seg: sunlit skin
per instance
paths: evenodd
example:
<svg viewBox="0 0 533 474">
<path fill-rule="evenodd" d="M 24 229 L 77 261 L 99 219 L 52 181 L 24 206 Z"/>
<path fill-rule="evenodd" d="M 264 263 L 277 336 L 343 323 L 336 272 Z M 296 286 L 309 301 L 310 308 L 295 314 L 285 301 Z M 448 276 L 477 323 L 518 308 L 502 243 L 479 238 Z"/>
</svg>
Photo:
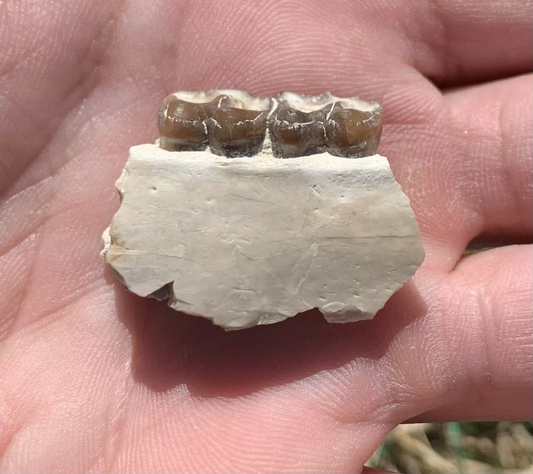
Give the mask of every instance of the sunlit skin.
<svg viewBox="0 0 533 474">
<path fill-rule="evenodd" d="M 395 425 L 406 420 L 531 420 L 532 414 L 532 196 L 532 4 L 530 0 L 268 0 L 192 1 L 160 0 L 2 0 L 0 12 L 0 472 L 38 472 L 361 472 L 367 459 Z M 100 236 L 120 203 L 113 185 L 125 165 L 129 146 L 157 139 L 157 108 L 171 91 L 237 87 L 259 96 L 284 90 L 317 95 L 327 90 L 341 97 L 359 96 L 382 103 L 385 117 L 380 153 L 386 155 L 418 218 L 427 255 L 422 268 L 372 321 L 330 326 L 314 311 L 272 326 L 227 333 L 203 319 L 176 313 L 161 303 L 128 294 L 99 259 Z M 471 240 L 506 244 L 498 248 L 463 257 Z"/>
</svg>

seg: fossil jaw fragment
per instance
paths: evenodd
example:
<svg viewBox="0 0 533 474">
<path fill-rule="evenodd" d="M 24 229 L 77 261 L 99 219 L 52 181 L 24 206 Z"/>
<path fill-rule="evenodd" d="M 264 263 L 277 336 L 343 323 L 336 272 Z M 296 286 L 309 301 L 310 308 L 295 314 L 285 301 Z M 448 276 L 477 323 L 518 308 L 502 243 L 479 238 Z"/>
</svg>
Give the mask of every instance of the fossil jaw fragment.
<svg viewBox="0 0 533 474">
<path fill-rule="evenodd" d="M 376 154 L 383 121 L 380 105 L 355 98 L 341 99 L 328 93 L 313 97 L 284 92 L 272 98 L 254 97 L 242 91 L 216 90 L 204 92 L 179 92 L 168 97 L 159 111 L 160 143 L 132 147 L 127 165 L 116 185 L 122 198 L 120 206 L 104 236 L 103 258 L 112 266 L 124 286 L 137 295 L 167 300 L 175 310 L 207 318 L 225 329 L 241 329 L 256 325 L 276 323 L 316 307 L 329 322 L 348 322 L 372 318 L 394 292 L 410 279 L 425 257 L 418 226 L 408 200 L 396 182 L 386 158 Z"/>
<path fill-rule="evenodd" d="M 307 96 L 283 91 L 274 98 L 254 97 L 243 91 L 231 90 L 214 90 L 205 92 L 178 92 L 168 96 L 159 111 L 160 147 L 169 151 L 199 151 L 209 147 L 214 154 L 228 157 L 251 156 L 260 154 L 267 135 L 275 158 L 290 158 L 310 155 L 326 151 L 333 155 L 349 158 L 369 156 L 376 153 L 381 133 L 383 114 L 380 104 L 356 98 L 339 98 L 329 93 L 316 96 Z"/>
</svg>

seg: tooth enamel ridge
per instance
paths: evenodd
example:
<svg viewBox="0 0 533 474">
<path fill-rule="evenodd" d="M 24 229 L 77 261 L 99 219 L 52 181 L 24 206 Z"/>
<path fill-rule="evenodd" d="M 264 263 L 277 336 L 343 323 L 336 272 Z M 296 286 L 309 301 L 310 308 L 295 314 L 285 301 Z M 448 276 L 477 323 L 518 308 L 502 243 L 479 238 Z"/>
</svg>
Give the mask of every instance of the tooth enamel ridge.
<svg viewBox="0 0 533 474">
<path fill-rule="evenodd" d="M 274 97 L 254 97 L 244 91 L 225 89 L 206 91 L 183 91 L 172 94 L 166 98 L 164 104 L 159 110 L 160 147 L 169 151 L 201 151 L 207 148 L 214 154 L 230 158 L 272 155 L 277 158 L 293 158 L 326 152 L 339 157 L 358 158 L 376 154 L 382 130 L 383 112 L 380 104 L 356 98 L 339 98 L 329 93 L 313 96 L 307 96 L 289 92 L 283 92 Z"/>
</svg>

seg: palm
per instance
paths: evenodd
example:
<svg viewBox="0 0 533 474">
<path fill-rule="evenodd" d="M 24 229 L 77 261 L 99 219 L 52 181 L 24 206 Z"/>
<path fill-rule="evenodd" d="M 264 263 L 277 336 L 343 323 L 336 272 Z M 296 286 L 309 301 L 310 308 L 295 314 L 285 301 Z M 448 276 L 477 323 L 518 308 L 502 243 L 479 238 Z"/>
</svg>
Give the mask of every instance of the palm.
<svg viewBox="0 0 533 474">
<path fill-rule="evenodd" d="M 466 246 L 474 237 L 495 238 L 504 243 L 530 241 L 532 228 L 530 74 L 442 94 L 424 75 L 445 86 L 503 77 L 530 71 L 531 3 L 518 0 L 500 14 L 489 1 L 479 8 L 434 2 L 256 2 L 91 1 L 31 3 L 9 0 L 0 3 L 0 223 L 0 470 L 14 472 L 329 471 L 357 471 L 394 425 L 407 419 L 530 418 L 531 376 L 531 247 L 517 244 L 460 259 Z M 161 304 L 128 294 L 110 277 L 99 257 L 100 235 L 119 204 L 112 186 L 125 162 L 128 146 L 156 139 L 154 112 L 164 96 L 175 89 L 242 88 L 258 94 L 286 90 L 314 93 L 329 90 L 339 95 L 359 95 L 382 102 L 387 116 L 382 146 L 419 219 L 428 257 L 413 281 L 396 295 L 374 321 L 345 325 L 328 325 L 315 313 L 272 326 L 227 334 L 203 320 L 174 313 Z"/>
</svg>

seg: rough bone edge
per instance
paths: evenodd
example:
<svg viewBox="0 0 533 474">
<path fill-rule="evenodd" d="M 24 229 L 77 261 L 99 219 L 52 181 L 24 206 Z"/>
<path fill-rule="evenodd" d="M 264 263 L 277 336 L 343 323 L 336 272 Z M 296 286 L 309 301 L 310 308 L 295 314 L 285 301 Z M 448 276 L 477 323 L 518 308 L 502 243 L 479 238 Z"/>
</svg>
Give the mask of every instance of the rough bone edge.
<svg viewBox="0 0 533 474">
<path fill-rule="evenodd" d="M 207 318 L 225 329 L 238 329 L 280 321 L 317 307 L 329 322 L 348 322 L 372 318 L 393 294 L 410 279 L 423 260 L 424 252 L 417 223 L 407 198 L 394 178 L 386 158 L 378 155 L 351 161 L 325 153 L 283 161 L 269 156 L 229 159 L 207 152 L 168 152 L 153 145 L 131 147 L 129 161 L 116 185 L 122 197 L 121 205 L 104 235 L 103 257 L 119 276 L 122 284 L 134 293 L 159 299 L 169 296 L 169 305 L 176 310 Z"/>
</svg>

